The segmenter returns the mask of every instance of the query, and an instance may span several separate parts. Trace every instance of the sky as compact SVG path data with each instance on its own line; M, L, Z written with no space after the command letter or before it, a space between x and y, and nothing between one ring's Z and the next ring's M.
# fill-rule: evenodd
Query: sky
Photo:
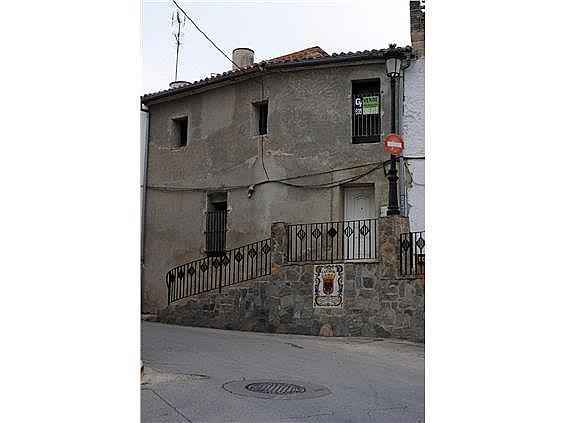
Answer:
M256 62L318 45L329 54L343 52L384 48L393 42L400 46L410 45L409 16L409 0L298 1L294 0L246 1L176 1L204 32L230 57L233 49L239 47L248 47L254 50ZM142 68L143 94L166 89L170 82L174 80L176 47L171 19L175 7L172 1L142 1ZM232 64L199 33L190 22L185 22L179 56L178 80L193 81L231 69Z

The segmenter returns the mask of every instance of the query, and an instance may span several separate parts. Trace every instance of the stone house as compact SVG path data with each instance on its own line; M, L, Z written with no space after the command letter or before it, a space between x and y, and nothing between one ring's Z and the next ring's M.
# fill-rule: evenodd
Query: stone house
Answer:
M162 312L171 300L169 270L175 268L173 277L187 277L216 265L220 270L230 268L237 260L270 256L273 275L279 271L275 260L314 262L313 243L320 242L321 255L328 250L328 241L341 238L341 261L362 262L364 267L347 270L373 289L375 282L362 276L367 272L374 274L374 266L380 262L380 279L398 276L382 273L384 258L376 254L376 234L385 226L409 232L407 217L390 223L384 218L388 199L388 183L384 168L390 155L384 151L382 139L390 130L390 86L385 67L386 49L329 54L317 46L254 64L254 51L246 48L233 50L233 70L192 83L174 82L170 89L142 96L142 103L148 117L148 142L146 146L142 244L142 312ZM291 282L306 284L312 269L301 267L281 273L297 276ZM205 297L206 311L218 310L213 293ZM408 66L412 56L412 47L400 48ZM276 238L273 233L281 230L276 222L285 222L284 238ZM403 129L401 112L405 107L397 107L396 126ZM315 328L299 329L299 333L317 333L321 325L319 320ZM349 335L356 330L337 329L338 323L333 323L332 330ZM411 181L406 171L403 187L404 193L410 188ZM396 104L401 105L404 84L400 83ZM273 330L271 325L262 329L246 325L247 330ZM176 267L198 260L198 266ZM191 302L192 311L201 310L201 305ZM297 291L311 290L311 283L300 287ZM391 283L396 291L400 289L401 280ZM311 243L305 250L302 246L303 237ZM307 260L298 260L296 255L305 253ZM230 292L241 303L240 292ZM419 283L418 306L423 295ZM162 315L174 316L170 309ZM294 226L313 223L320 226ZM209 289L196 288L198 294ZM212 283L210 291L218 287Z

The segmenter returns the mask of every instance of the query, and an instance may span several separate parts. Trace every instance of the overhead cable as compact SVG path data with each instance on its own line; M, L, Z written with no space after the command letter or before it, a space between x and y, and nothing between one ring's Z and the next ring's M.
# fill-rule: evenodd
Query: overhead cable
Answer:
M235 62L226 55L224 51L215 44L198 26L190 17L178 4L175 0L173 0L173 2L178 8L194 26L215 48L233 64L237 69L241 69Z
M182 191L201 191L224 190L246 189L251 185L255 187L268 183L277 183L297 188L322 189L327 188L331 188L355 181L375 171L383 166L383 162L374 162L370 163L326 171L271 180L265 180L250 184L213 187L184 187L156 186L154 185L146 187L154 190L175 192ZM296 184L287 182L293 180L300 179L322 175L337 172L350 170L364 167L373 166L374 167L358 175L353 176L334 181L318 184Z

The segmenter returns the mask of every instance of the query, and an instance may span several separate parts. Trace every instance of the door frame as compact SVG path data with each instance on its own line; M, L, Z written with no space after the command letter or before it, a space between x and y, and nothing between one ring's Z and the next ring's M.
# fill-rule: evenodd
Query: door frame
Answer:
M374 244L376 258L347 259L345 262L355 263L368 262L372 263L377 261L378 254L377 243L377 230L379 215L376 200L376 183L362 183L360 184L343 185L342 195L343 201L342 200L343 221L354 220L354 219L347 218L347 190L359 189L358 190L364 189L371 190L373 215L365 218L368 219L375 219L374 231L372 236L374 237L373 241L371 240Z

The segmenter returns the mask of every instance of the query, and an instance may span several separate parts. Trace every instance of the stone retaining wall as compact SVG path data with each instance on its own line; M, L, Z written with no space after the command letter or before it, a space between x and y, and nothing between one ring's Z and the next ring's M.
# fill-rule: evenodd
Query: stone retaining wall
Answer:
M399 278L392 255L396 256L396 233L404 229L405 223L392 224L391 220L386 220L386 233L379 237L382 252L389 256L374 263L345 263L344 303L341 309L313 308L313 264L287 264L284 257L285 245L285 232L283 224L273 224L272 235L273 239L272 276L260 280L250 281L221 289L223 293L209 292L182 300L170 305L159 313L159 319L164 322L186 325L239 330L310 335L339 336L359 336L398 337L420 342L424 340L424 279ZM402 221L399 217L394 217L397 223Z

